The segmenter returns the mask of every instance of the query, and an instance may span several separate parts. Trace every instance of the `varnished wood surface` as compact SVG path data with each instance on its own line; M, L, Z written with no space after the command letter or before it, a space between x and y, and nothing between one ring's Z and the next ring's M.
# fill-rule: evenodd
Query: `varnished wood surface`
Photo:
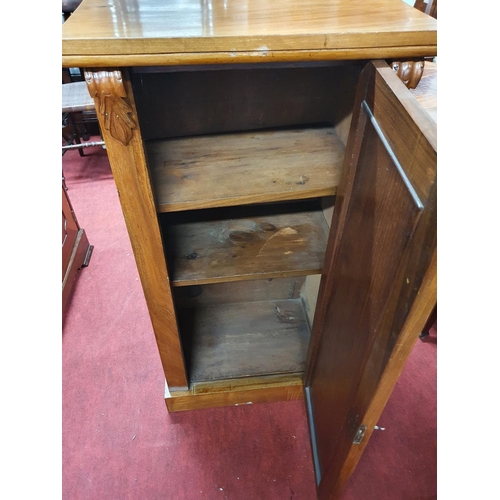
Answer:
M97 95L101 94L101 107L97 99L96 111L119 196L122 210L133 250L167 382L171 388L187 388L188 384L185 369L182 348L179 337L161 236L140 131L137 126L132 128L128 125L137 123L135 103L127 70L125 70L121 72L109 72L105 75L94 75L92 86ZM109 121L116 119L113 126L109 126ZM120 126L119 117L125 118Z
M390 397L396 383L404 368L406 362L418 338L416 332L421 330L423 323L437 300L437 253L434 253L433 257L422 283L421 289L409 313L403 328L385 368L372 399L366 411L363 421L367 428L366 434L360 445L351 447L351 448L340 473L338 481L339 485L346 484L362 455L385 407Z
M233 379L221 381L194 383L189 391L174 392L166 398L166 404L169 412L174 412L216 407L246 405L264 402L285 401L303 399L303 386L301 374L293 374L289 375L281 375Z
M246 303L222 304L178 311L180 331L184 342L190 382L195 382L267 375L303 372L309 339L309 330L301 300L293 299L290 300L250 302Z
M414 97L419 103L429 114L437 124L437 63L428 61L425 62L424 70L421 81L417 87L411 91Z
M404 325L414 304L420 301L432 303L436 292L424 287L436 247L436 174L435 125L388 66L380 62L375 62L365 70L356 104L350 139L346 149L346 162L338 193L332 224L332 237L329 243L312 336L309 368L306 383L310 388L320 479L318 493L320 499L334 499L352 471L359 456L353 439L360 425L365 424L366 409L375 404L379 411L387 399L376 402L374 398L380 396L379 383L396 350L401 349L386 384L394 384L406 359L412 340ZM369 116L361 105L365 99L395 157L387 152ZM414 331L415 339L421 331Z
M145 145L154 188L157 209L161 212L238 205L253 203L309 198L335 194L343 158L344 146L332 128L320 128L285 131L267 131L207 136L151 142Z
M176 286L197 285L211 283L314 274L321 273L328 235L328 227L322 213L315 202L293 205L281 204L270 207L263 206L238 208L205 212L201 214L191 213L184 214L179 224L167 225L168 217L161 217L163 238L167 245L166 249L172 284Z
M367 57L394 57L396 47L407 47L419 53L413 55L436 55L436 20L397 0L319 0L312 2L301 0L242 0L201 2L197 0L176 1L150 0L84 0L62 28L62 44L63 65L82 65L84 56L86 65L98 66L109 65L140 65L138 58L143 58L143 65L193 63L192 54L199 60L199 53L224 53L226 61L241 62L239 56L254 53L262 59L277 59L281 51L290 53L297 60L306 60L323 51L330 51L329 59L347 59L360 58L360 50ZM294 54L295 51L305 51L310 54ZM384 55L375 51L384 48ZM156 56L154 63L150 56Z

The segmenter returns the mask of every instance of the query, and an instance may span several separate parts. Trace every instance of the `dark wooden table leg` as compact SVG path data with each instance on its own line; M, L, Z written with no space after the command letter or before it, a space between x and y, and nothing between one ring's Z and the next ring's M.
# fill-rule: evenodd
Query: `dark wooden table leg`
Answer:
M437 303L433 310L426 323L423 330L419 336L420 339L423 340L427 338L429 336L430 330L436 321L437 317Z

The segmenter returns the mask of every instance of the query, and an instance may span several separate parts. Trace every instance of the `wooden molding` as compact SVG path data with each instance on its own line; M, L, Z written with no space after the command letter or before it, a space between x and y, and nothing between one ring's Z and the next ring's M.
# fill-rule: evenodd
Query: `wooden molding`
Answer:
M415 60L413 61L394 61L390 62L390 66L400 79L401 79L408 89L412 89L416 88L423 74L424 66L425 63L424 60Z
M89 71L85 71L85 78L90 95L94 98L97 112L103 116L104 129L108 130L111 136L127 146L131 139L136 125L132 117L132 109L127 99L127 95L123 83L121 72L117 70L111 71L106 70L93 72Z
M298 374L273 375L206 382L200 382L192 384L190 390L184 391L169 392L166 396L165 401L169 413L198 409L245 405L266 402L301 400L304 396L303 389L302 374Z

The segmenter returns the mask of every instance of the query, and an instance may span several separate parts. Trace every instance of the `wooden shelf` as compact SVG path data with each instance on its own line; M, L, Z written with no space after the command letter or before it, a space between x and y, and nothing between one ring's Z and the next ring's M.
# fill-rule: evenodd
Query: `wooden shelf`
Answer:
M145 143L158 212L164 212L309 198L334 195L338 185L345 147L332 127L248 132L152 141Z
M207 307L180 309L178 313L179 326L186 347L185 351L191 383L205 381L303 372L305 363L310 333L304 310L300 299L222 304Z
M177 214L164 214L160 217L164 241L169 242L166 246L170 277L173 286L186 286L212 283L307 275L321 273L329 230L324 217L316 202L307 201L294 204L276 204L269 206L241 207Z

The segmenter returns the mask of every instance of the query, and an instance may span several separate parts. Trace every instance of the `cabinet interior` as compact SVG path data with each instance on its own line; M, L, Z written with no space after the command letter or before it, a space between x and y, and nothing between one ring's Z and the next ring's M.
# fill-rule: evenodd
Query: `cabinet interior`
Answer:
M357 82L362 64L331 63L143 68L134 69L132 83L172 289L175 309L190 383L303 373L305 365L335 196L342 166Z

